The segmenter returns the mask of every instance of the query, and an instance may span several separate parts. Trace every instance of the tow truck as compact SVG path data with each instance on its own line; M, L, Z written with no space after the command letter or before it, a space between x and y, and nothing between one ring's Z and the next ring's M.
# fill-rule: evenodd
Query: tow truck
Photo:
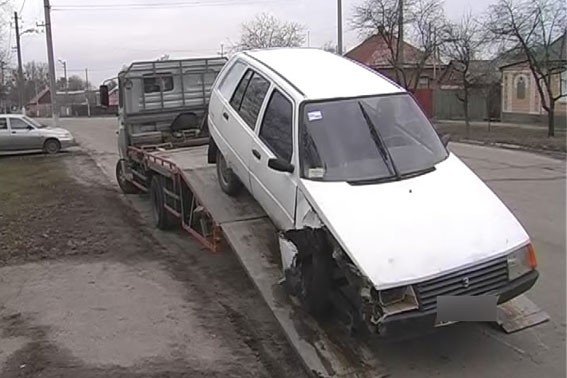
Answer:
M226 196L218 186L215 166L208 163L209 135L207 121L208 101L217 76L227 62L226 58L211 57L205 58L135 62L118 74L119 109L118 146L120 158L116 166L117 181L124 194L149 194L154 225L163 231L179 226L207 250L216 253L232 250L280 324L290 344L297 353L307 372L318 377L339 377L343 376L374 377L386 376L387 370L368 339L353 336L347 327L341 327L339 322L320 322L307 313L296 299L286 293L277 230L264 211L249 193L244 192L236 197ZM513 332L546 321L548 316L523 295L499 308L499 323L506 332ZM103 84L100 88L101 105L109 106L109 87Z

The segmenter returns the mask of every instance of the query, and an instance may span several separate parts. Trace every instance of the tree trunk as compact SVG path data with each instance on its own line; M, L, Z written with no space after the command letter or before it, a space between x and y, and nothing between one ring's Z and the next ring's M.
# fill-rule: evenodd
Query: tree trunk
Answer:
M467 86L465 84L464 89L463 107L464 112L466 131L466 135L468 139L470 136L470 130L469 111L468 107L469 99L469 91Z
M550 137L554 137L555 135L555 119L554 115L555 111L555 103L552 101L550 101L550 104L548 112L548 136Z

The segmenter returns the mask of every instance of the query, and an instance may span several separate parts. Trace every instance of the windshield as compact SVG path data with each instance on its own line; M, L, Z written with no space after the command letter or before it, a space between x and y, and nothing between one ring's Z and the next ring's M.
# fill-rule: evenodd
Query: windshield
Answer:
M44 128L47 127L41 124L37 121L33 119L26 116L24 116L23 119L27 122L33 125L34 127L39 128Z
M357 181L390 179L399 179L434 169L435 165L445 159L448 154L439 137L426 117L410 95L400 94L311 103L307 103L304 107L300 133L300 157L303 178L326 181Z

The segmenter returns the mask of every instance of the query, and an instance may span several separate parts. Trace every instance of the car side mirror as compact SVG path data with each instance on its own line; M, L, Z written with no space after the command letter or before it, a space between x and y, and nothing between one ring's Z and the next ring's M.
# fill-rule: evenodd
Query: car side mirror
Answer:
M441 136L441 140L444 146L447 147L449 142L450 142L451 138L450 134L444 134Z
M278 158L273 158L268 160L268 167L276 171L282 172L293 173L294 171L294 165L282 159Z

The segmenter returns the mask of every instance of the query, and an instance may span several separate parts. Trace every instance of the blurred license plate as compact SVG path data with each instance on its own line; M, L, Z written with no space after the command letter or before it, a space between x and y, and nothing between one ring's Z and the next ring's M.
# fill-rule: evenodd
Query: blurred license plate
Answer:
M457 322L470 321L476 322L480 321L489 322L495 322L497 318L497 305L498 297L493 295L487 295L471 296L464 295L460 296L437 296L437 311L436 326L442 326Z

